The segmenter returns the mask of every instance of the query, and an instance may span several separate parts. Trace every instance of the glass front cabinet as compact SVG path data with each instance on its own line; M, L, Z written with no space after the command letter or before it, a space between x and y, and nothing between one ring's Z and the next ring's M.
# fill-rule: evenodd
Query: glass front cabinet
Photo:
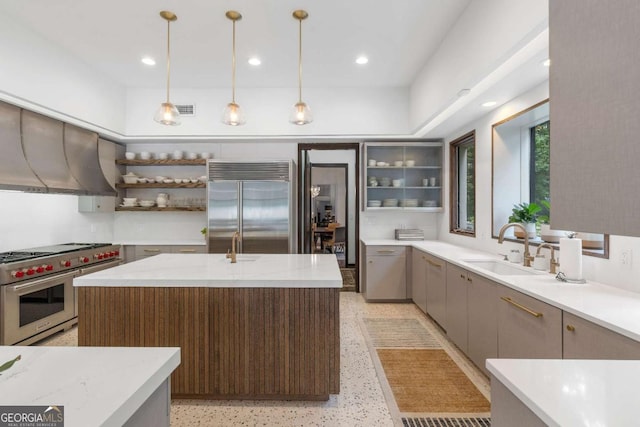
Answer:
M363 210L405 210L435 212L442 212L442 181L443 143L436 141L429 142L404 142L384 143L372 142L364 144L363 168L364 174L362 182L365 189Z

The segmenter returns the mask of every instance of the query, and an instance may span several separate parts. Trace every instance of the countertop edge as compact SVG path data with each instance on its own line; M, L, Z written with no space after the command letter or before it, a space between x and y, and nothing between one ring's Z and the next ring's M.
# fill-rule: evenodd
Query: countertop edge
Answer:
M181 361L180 347L165 347L173 352L169 357L149 378L145 383L141 385L135 393L107 419L104 421L103 426L122 426L144 403L156 390L162 383L170 377L172 373L179 365Z

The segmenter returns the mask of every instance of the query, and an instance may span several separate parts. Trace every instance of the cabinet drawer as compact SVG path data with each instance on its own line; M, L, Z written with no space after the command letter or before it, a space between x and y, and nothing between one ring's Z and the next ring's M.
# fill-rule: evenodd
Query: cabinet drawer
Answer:
M178 254L206 253L206 245L176 245L171 247L171 253Z
M373 246L367 247L367 251L366 256L398 256L405 257L406 249L404 246L396 246L390 245L388 246Z
M562 310L521 293L502 286L498 291L498 358L562 358Z
M171 253L171 245L135 245L135 255L136 259L140 259L145 257L157 255L161 253Z
M640 359L640 342L636 341L586 320L566 312L563 312L563 358L568 359Z

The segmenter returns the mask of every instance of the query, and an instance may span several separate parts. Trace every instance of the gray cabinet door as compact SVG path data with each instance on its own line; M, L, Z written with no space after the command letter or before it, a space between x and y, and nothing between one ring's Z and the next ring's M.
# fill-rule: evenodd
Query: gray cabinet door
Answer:
M452 264L447 263L446 294L446 315L447 335L463 352L468 353L467 332L467 296L468 278L466 270Z
M558 359L562 358L562 310L531 297L503 286L498 291L498 358L527 358L531 359L544 358Z
M425 258L427 263L426 285L426 293L427 303L426 301L427 312L443 329L447 330L446 319L446 279L447 275L446 268L446 262L429 254L425 254Z
M476 274L467 272L467 276L471 279L467 286L468 324L468 350L467 355L474 363L479 368L488 376L489 372L485 366L486 358L497 358L498 354L498 319L497 310L498 300L496 296L496 289L501 286L483 277Z
M640 146L637 141L640 130L640 89L638 43L640 39L640 7L637 0L619 0L611 2L599 0L551 0L549 17L550 25L550 56L553 61L550 71L550 112L551 128L550 187L552 204L551 225L556 229L577 230L618 235L640 236L640 221L636 218L640 208L640 199L637 195L637 187L640 180Z
M581 318L563 311L563 358L568 359L640 359L640 342L631 339Z
M366 260L367 264L366 269L366 289L365 298L369 301L382 301L403 300L407 299L406 265L405 254L406 248L398 246L368 246Z
M427 302L426 287L426 260L425 253L416 249L412 249L411 270L412 270L411 281L411 296L413 301L425 314L427 309L426 306Z

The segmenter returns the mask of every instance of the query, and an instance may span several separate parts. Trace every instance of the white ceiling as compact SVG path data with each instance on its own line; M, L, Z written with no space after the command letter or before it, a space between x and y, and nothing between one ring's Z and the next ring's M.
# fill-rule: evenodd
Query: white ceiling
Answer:
M408 87L471 0L397 0L393 1L347 0L225 0L221 1L155 0L55 0L31 0L27 1L3 1L0 6L1 11L127 87L162 87L165 83L166 22L159 17L160 10L172 10L179 18L171 26L172 86L193 88L204 87L212 88L231 87L231 22L224 17L227 10L238 10L244 17L237 24L237 87L289 87L297 85L297 56L298 24L291 14L295 9L305 9L310 16L303 24L303 79L305 87ZM152 69L139 61L144 54L156 57L157 65ZM354 64L356 56L366 54L371 61L365 67ZM251 67L246 60L253 55L261 57L262 66Z

